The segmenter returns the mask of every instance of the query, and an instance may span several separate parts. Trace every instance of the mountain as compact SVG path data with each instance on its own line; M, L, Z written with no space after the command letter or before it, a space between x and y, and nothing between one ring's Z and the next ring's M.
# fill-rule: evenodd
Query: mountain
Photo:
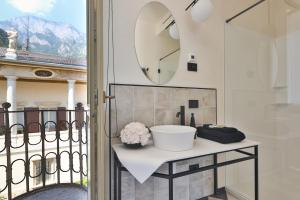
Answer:
M0 21L0 28L6 31L14 29L18 31L18 45L25 48L27 43L27 35L29 35L29 50L32 52L36 52L61 56L66 57L82 57L82 58L86 57L86 34L80 32L73 26L65 23L61 23L47 20L39 17L33 16L25 16L23 17L19 17L3 21Z

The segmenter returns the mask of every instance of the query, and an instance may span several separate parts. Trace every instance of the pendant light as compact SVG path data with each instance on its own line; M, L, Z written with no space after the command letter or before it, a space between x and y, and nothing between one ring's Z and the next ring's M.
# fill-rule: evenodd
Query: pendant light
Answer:
M208 19L213 10L213 5L211 1L212 0L194 0L186 9L187 11L190 7L191 9L191 15L192 19L196 22L202 22Z
M169 33L172 38L176 40L178 40L180 37L178 29L176 23L173 23L169 28Z

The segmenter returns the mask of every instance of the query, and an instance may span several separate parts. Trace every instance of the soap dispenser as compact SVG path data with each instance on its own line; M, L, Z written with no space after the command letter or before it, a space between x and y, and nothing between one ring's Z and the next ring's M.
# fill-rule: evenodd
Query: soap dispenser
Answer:
M190 126L196 128L195 120L194 113L191 113Z

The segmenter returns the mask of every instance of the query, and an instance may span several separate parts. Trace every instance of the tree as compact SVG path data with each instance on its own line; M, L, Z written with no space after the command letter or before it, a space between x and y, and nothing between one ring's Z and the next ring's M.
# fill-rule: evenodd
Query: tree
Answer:
M0 196L0 200L6 200L6 198L2 196Z
M0 29L0 47L6 47L7 48L9 43L8 36L6 32L7 31L5 31L2 29Z

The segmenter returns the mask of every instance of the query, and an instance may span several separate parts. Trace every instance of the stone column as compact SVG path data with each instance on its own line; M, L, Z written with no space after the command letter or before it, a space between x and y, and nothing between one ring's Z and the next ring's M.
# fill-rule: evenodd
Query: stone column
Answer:
M75 110L75 82L77 81L73 80L68 80L68 105L67 109L70 110ZM76 120L75 119L75 112L72 112L71 118L72 116L72 121Z
M15 76L6 76L7 82L7 99L6 101L11 104L11 107L8 109L11 111L16 111L17 107L16 102L16 83L17 77ZM15 113L11 113L10 112L9 117L10 126L17 123L17 114ZM17 126L16 126L11 130L12 132L12 134L17 134Z

